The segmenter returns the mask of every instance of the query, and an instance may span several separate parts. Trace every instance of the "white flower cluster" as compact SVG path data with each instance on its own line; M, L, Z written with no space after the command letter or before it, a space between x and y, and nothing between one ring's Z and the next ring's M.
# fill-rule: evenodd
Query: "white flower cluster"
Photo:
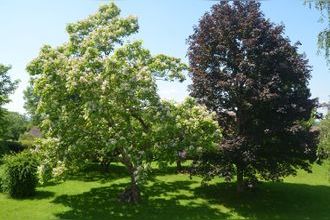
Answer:
M64 162L60 161L58 161L57 164L57 166L53 168L52 172L52 176L56 179L61 179L64 175L65 171L66 173L67 168L65 166Z

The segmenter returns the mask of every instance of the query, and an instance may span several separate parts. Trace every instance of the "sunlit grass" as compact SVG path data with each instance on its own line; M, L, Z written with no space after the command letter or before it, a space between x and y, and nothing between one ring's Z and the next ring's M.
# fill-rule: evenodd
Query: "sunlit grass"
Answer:
M199 177L190 178L188 174L176 174L174 169L158 171L155 176L143 189L143 199L139 205L129 205L118 202L117 196L126 186L129 180L126 176L125 170L119 166L112 166L109 174L105 175L100 172L91 172L74 176L69 180L61 183L38 187L38 192L36 197L30 199L18 200L9 199L5 194L0 194L0 219L8 220L25 219L134 219L170 219L187 219L191 220L202 219L296 219L309 219L314 220L330 219L330 185L327 177L328 167L315 165L312 174L302 171L295 177L289 177L282 183L263 183L255 192L248 192L238 195L235 190L235 185L224 183L219 179L211 182L209 186L201 186Z

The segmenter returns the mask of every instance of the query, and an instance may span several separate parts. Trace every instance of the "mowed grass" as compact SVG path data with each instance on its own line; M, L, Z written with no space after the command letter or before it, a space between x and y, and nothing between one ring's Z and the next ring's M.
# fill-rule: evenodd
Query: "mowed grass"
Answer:
M219 179L214 180L207 186L201 186L199 177L190 178L188 174L176 174L174 167L162 171L156 170L154 176L143 189L143 199L139 205L131 205L120 203L117 198L119 193L126 187L129 180L124 168L114 164L107 175L92 168L93 171L71 177L68 181L57 184L50 184L38 187L36 197L30 199L18 200L10 199L4 194L0 194L0 220L34 219L139 219L144 220L151 219L164 220L247 219L266 220L270 219L305 220L319 220L330 219L330 185L328 177L328 167L315 165L312 174L300 171L296 177L288 177L283 183L263 183L253 192L248 192L238 195L235 190L235 185L226 183Z

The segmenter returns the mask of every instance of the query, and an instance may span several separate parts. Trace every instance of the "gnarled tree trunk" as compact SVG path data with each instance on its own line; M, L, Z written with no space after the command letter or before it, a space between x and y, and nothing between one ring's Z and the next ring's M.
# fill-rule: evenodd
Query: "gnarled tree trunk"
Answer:
M125 189L123 193L120 194L120 200L124 202L131 203L138 203L140 199L140 193L136 180L136 178L133 172L131 175L131 182L130 186Z
M122 156L122 162L127 168L131 178L131 181L130 186L129 186L119 195L119 199L124 202L133 203L138 203L138 202L140 199L140 192L138 187L137 180L136 172L137 168L134 166L126 152L123 151L121 154Z
M182 172L182 167L181 160L179 159L177 159L176 164L177 165L176 168L178 173Z

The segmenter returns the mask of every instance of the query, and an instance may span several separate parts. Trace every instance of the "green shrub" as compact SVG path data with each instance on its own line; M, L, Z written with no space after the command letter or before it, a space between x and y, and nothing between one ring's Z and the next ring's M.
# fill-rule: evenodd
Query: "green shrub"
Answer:
M8 154L12 153L16 153L20 152L24 150L24 146L19 142L15 141L10 141L0 140L0 158L5 155Z
M23 134L22 134L19 139L19 141L22 145L23 146L26 148L30 148L30 149L34 147L35 143L35 142L37 138L31 134L27 132Z
M3 181L4 170L4 166L0 166L0 192L3 192L2 181L3 183L2 179Z
M14 155L8 155L4 157L4 161L2 178L2 187L3 191L8 193L11 197L16 198L22 198L34 195L36 187L38 182L37 171L38 162L36 157L32 153L25 151Z

